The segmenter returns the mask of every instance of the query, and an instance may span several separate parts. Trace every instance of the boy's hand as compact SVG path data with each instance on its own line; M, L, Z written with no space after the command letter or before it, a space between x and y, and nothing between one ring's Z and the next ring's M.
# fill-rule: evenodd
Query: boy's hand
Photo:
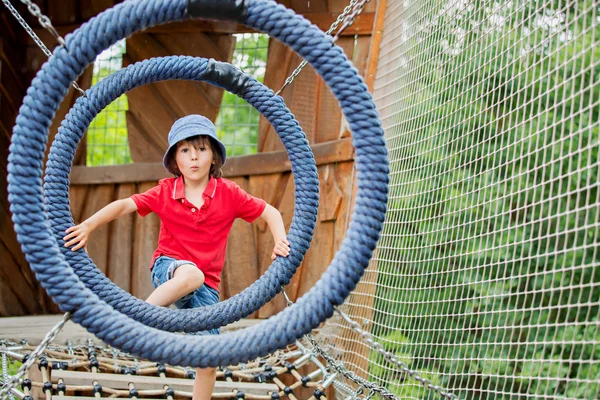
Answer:
M75 245L72 249L72 251L75 251L85 246L86 246L89 236L92 230L84 221L84 223L71 227L66 230L66 235L63 239L65 242L65 247L70 247Z
M284 238L278 241L277 241L273 250L271 257L272 260L275 260L277 256L287 257L289 255L290 251L290 244L286 238Z

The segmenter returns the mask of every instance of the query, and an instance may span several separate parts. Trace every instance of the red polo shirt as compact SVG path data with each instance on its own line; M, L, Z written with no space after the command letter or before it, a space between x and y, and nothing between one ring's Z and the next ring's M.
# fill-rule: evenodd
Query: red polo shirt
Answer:
M204 205L199 209L185 198L183 177L163 179L153 188L144 193L131 196L138 208L138 212L142 217L153 211L160 217L161 223L158 246L153 255L151 267L159 256L163 255L180 260L193 261L205 275L205 284L218 290L222 270L224 265L228 235L235 219L240 217L250 223L262 214L266 205L264 200L251 196L232 181L222 178L217 179L211 178L203 194Z

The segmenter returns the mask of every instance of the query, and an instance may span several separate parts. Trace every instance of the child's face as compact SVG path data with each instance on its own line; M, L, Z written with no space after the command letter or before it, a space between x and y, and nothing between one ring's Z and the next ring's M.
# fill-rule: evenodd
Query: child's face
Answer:
M175 159L176 163L179 170L186 180L202 180L207 178L210 172L211 166L214 162L214 157L208 140L198 140L191 142L184 140L177 144Z

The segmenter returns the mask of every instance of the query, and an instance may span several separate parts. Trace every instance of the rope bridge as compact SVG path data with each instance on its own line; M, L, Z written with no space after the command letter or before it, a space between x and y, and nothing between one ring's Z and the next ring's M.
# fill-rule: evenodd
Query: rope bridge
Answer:
M191 398L195 371L191 369L157 363L135 357L111 347L96 345L90 341L87 345L53 345L48 347L33 367L40 371L36 376L32 373L27 374L15 396L32 396L43 394L48 398L67 399L108 396L112 398ZM217 383L213 398L217 399L276 400L280 398L320 400L327 400L326 389L333 384L340 385L315 355L310 343L298 342L270 355L246 363L219 369L217 373ZM36 348L26 343L17 343L4 341L1 348L4 367L10 363L24 362Z

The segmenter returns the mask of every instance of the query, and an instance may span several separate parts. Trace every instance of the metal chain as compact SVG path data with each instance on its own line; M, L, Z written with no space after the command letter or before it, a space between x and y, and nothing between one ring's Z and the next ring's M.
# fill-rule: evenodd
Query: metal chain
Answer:
M352 319L346 314L336 307L335 310L350 326L354 331L358 333L369 346L383 356L385 360L396 365L400 370L421 384L425 388L433 391L441 396L441 397L449 399L459 399L456 395L444 390L439 386L433 385L430 380L422 377L416 371L409 368L408 365L401 361L392 353L386 350L382 344L374 340L373 336L368 332L362 329L360 324Z
M46 15L42 14L38 5L29 0L20 0L23 4L27 6L28 10L33 16L37 18L41 26L49 31L61 46L65 47L65 41L53 26L50 20ZM2 0L3 3L20 24L26 31L34 41L41 49L47 57L51 57L52 53L39 37L14 7L9 0ZM85 93L74 80L71 85L85 98Z
M411 378L418 382L426 389L433 391L438 394L443 398L450 399L459 399L456 395L444 390L439 386L433 385L431 381L422 377L416 371L411 369L403 362L397 359L395 355L387 350L379 342L375 341L370 333L362 329L360 324L353 320L339 309L335 306L335 311L349 324L351 328L360 335L370 348L376 351L383 356L385 360L397 366L400 370ZM362 386L387 398L398 399L395 395L385 388L362 378L345 368L342 363L338 362L323 349L310 334L306 334L307 338L318 352L339 372L354 382ZM294 305L282 286L282 292L286 300L288 306Z
M29 356L26 362L21 365L16 375L5 381L0 391L0 400L8 400L8 395L16 385L22 383L22 379L28 369L35 363L37 359L46 349L50 343L54 340L71 316L71 312L66 312L63 317L62 320L57 323L52 330L48 332L42 341Z
M8 371L8 363L6 351L2 351L2 382L4 383L8 381L9 380ZM10 392L9 392L7 397L11 400L14 400L14 394L13 396L12 391ZM3 339L2 343L2 347L6 350L6 343Z
M333 42L337 41L337 40L343 31L353 24L357 16L363 11L365 4L371 0L351 0L349 5L345 7L342 13L337 18L325 33L329 36L343 22L342 27L337 32L333 38ZM277 91L276 95L279 95L287 86L291 84L307 64L307 60L303 60L299 65L285 81L282 87Z

